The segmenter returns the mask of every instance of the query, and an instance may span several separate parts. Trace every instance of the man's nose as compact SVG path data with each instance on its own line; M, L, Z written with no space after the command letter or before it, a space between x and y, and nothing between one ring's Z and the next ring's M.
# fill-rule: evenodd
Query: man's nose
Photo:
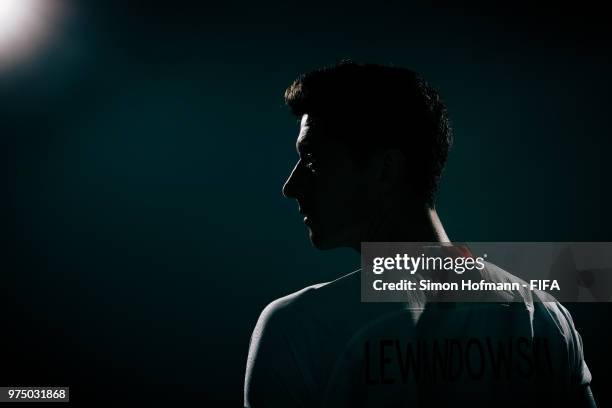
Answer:
M300 173L297 163L296 165L287 179L282 188L282 194L287 198L296 198L299 193L300 185Z

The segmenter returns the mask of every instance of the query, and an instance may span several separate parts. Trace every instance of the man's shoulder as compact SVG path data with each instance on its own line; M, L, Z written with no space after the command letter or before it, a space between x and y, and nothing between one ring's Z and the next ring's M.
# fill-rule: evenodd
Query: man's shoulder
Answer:
M282 297L275 300L268 304L263 310L260 317L260 321L264 321L268 325L273 325L280 324L284 326L299 322L299 318L309 315L314 315L320 312L329 313L333 311L332 304L337 308L342 306L344 301L348 296L356 295L355 300L359 301L359 292L355 292L354 288L359 284L359 269L332 281L311 285Z
M493 282L501 282L518 283L521 288L519 291L508 291L504 292L506 296L510 297L514 301L518 301L524 303L527 309L531 310L534 329L538 326L543 329L546 327L550 330L556 331L565 338L571 338L574 334L575 330L572 318L570 312L558 301L553 296L548 293L538 290L522 289L527 286L525 281L503 269L495 265L487 263L486 273L482 276L487 280Z
M486 267L480 273L481 278L488 282L506 284L513 284L507 286L509 289L502 288L492 292L498 301L523 302L528 309L534 310L534 303L558 303L554 296L546 292L536 289L531 289L530 285L524 280L494 264L486 262Z

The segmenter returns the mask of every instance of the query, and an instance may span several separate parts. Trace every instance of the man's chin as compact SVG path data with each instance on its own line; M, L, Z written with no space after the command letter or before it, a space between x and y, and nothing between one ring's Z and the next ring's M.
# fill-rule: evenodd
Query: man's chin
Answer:
M314 232L311 227L309 230L309 238L312 244L316 249L323 250L328 250L337 248L343 246L333 240L330 240L329 237L325 237L325 234Z

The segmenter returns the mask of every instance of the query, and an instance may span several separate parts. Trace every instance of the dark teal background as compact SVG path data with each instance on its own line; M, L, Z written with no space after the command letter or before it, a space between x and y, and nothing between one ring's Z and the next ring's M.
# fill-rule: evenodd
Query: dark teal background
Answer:
M358 268L359 259L348 250L318 252L310 246L295 203L281 197L280 189L296 158L294 144L298 125L281 103L284 89L298 74L349 57L360 62L392 63L418 70L441 91L453 119L456 139L444 177L437 208L451 238L458 241L611 241L610 156L611 62L609 25L602 10L515 6L500 9L472 5L468 8L399 2L328 4L309 3L193 5L182 1L154 2L71 2L73 14L60 28L61 37L24 64L0 75L0 129L2 173L6 176L2 206L6 221L2 281L4 317L1 382L5 385L69 385L73 401L110 400L119 396L135 401L180 400L239 405L249 337L261 309L273 299L313 283L332 279ZM602 402L610 401L605 378L610 365L606 321L611 308L607 305L569 305L584 340L587 360L594 375L593 391Z

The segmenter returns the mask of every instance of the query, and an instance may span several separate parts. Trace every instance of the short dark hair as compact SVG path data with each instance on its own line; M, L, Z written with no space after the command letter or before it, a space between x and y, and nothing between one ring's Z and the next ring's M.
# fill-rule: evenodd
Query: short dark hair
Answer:
M285 91L285 102L298 117L306 113L323 123L323 127L330 129L329 134L345 142L357 152L367 153L384 148L397 148L407 156L411 172L417 172L416 189L422 194L426 204L433 208L441 176L452 141L452 132L446 107L436 90L429 86L421 76L410 69L372 64L359 64L345 60L332 67L323 68L300 76Z

